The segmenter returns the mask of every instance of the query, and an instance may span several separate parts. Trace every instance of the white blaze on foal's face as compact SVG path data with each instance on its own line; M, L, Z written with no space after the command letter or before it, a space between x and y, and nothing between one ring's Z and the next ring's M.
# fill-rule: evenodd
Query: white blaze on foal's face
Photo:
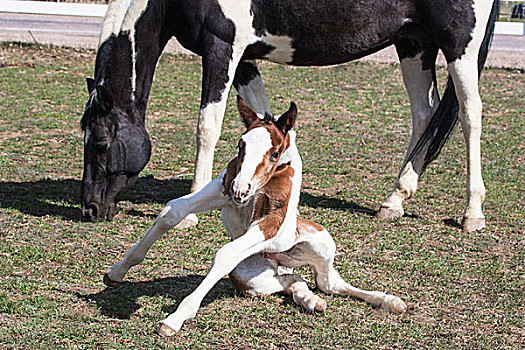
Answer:
M250 198L261 185L264 185L264 175L266 168L264 165L267 161L268 152L273 148L272 140L270 132L264 127L256 127L242 136L239 143L240 169L238 174L232 183L232 192L234 199L245 199Z

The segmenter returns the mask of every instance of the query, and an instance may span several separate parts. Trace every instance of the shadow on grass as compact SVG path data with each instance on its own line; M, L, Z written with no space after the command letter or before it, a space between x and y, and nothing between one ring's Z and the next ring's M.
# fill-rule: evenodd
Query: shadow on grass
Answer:
M81 181L72 179L57 180L46 179L32 182L0 182L0 207L15 209L23 213L39 217L49 215L63 220L74 221L81 221L80 194ZM191 180L185 179L177 179L159 180L150 175L138 179L137 183L123 196L122 200L131 202L135 204L150 203L164 204L173 199L184 195L190 192ZM344 211L360 212L373 217L377 211L361 206L355 202L322 196L318 196L302 191L300 204L306 206L314 208L326 208ZM128 215L139 216L145 216L142 212L133 209L128 211Z
M322 196L318 196L305 192L301 192L300 205L308 206L312 208L325 208L338 210L343 211L359 212L371 216L376 216L377 211L360 205L352 201L349 202L344 200Z
M174 312L183 298L192 292L203 280L205 276L195 275L187 275L187 276L163 278L150 281L134 282L125 282L115 287L107 287L103 290L97 293L83 295L77 292L73 295L86 302L94 302L97 306L102 314L109 317L121 319L127 319L142 306L137 302L139 298L144 296L153 297L167 297L174 300L174 304L163 306L162 311L169 315ZM230 282L227 278L223 278L218 282L206 296L200 306L205 306L216 300L233 297L236 293Z
M72 179L57 180L45 179L31 182L0 182L0 208L15 209L23 213L39 217L48 215L70 221L81 221L80 194L81 181ZM138 181L122 199L136 204L147 203L165 203L170 200L189 193L191 180L181 179L159 180L152 176L140 177ZM136 215L143 215L137 211Z

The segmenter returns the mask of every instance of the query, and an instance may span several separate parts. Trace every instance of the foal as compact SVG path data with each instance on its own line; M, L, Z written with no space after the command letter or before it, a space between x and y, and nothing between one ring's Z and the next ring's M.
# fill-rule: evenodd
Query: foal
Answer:
M325 293L353 296L394 313L403 313L407 307L400 298L377 291L365 291L348 285L333 267L336 246L329 233L320 226L312 222L298 217L298 207L302 174L302 163L295 142L295 133L292 129L297 113L295 103L277 121L269 113L261 120L254 111L238 97L238 110L247 129L239 141L239 154L229 162L227 168L213 181L199 191L171 201L166 205L140 242L133 246L122 261L110 268L104 276L104 283L111 286L123 281L124 276L131 267L142 262L148 250L158 238L181 221L188 214L222 208L222 221L232 240L217 251L209 273L195 291L183 300L176 311L163 320L159 329L160 334L169 336L179 330L185 320L194 317L205 295L227 273L236 289L250 295L266 295L278 292L290 294L295 302L311 312L317 311L322 312L326 310L326 302L310 291L305 281L297 274L282 272L278 266L289 268L308 265L312 268L318 288Z

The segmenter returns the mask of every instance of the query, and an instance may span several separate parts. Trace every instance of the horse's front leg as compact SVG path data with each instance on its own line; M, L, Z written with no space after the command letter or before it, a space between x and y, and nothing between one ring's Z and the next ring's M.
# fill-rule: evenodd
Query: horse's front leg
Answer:
M222 184L225 171L218 178L211 182L199 191L168 202L156 219L143 238L130 249L123 259L108 270L104 276L104 283L109 286L114 286L123 281L125 275L131 267L142 262L153 243L161 237L165 233L175 226L190 213L194 213L203 212L223 207L227 202L227 198L223 193L223 188Z
M238 264L247 258L256 253L263 251L267 246L267 242L262 231L260 230L258 224L250 228L244 235L225 245L217 251L211 268L206 277L196 289L181 302L175 312L162 321L158 331L160 335L170 336L179 331L184 321L195 316L204 297L221 278L233 271Z
M216 144L220 136L228 95L232 84L235 72L244 48L231 44L225 42L211 35L206 44L206 51L203 55L202 62L203 70L201 104L198 119L196 138L197 142L197 147L194 177L191 189L192 192L198 190L207 184L212 179L212 171L214 152Z

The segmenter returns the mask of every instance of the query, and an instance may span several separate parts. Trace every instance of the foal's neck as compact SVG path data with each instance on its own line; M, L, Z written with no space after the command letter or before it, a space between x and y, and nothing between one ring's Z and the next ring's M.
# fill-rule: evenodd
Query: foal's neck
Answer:
M297 207L299 203L300 195L300 190L302 182L302 161L297 148L296 143L296 133L293 129L288 132L290 139L290 145L282 155L279 161L279 164L288 164L294 169L294 174L292 180L292 187L289 206L288 205L289 210L293 210L297 213Z

